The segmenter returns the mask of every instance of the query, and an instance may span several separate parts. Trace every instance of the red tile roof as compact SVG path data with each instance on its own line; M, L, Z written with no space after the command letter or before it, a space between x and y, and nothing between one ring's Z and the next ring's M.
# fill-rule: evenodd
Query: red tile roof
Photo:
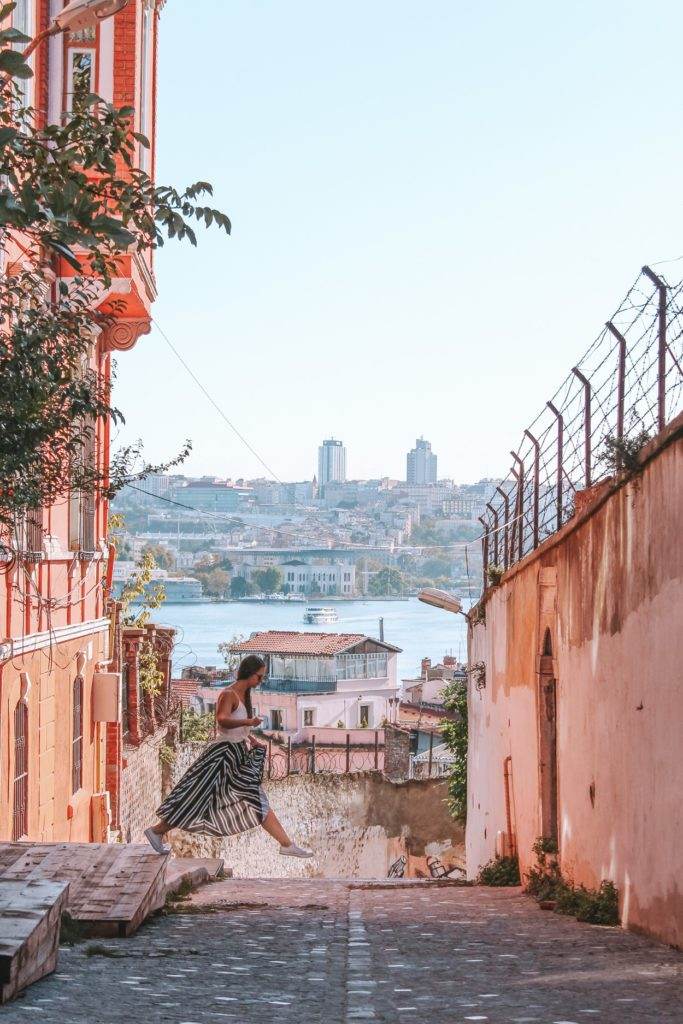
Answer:
M195 680L181 679L171 679L171 690L172 694L175 698L179 699L183 707L189 707L191 698L197 695L198 688L201 684Z
M278 631L266 631L254 634L247 640L231 647L231 651L239 653L257 652L262 653L313 655L336 655L368 640L390 651L399 650L391 645L374 640L362 634L346 634Z

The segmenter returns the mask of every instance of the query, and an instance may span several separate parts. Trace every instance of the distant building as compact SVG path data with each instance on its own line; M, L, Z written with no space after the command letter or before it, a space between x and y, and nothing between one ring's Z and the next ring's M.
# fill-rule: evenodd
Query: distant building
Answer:
M284 588L286 593L309 594L314 591L324 595L350 596L354 594L356 586L355 577L356 572L355 565L349 564L336 564L308 565L298 561L281 564L280 568L284 576Z
M240 502L240 492L237 488L229 486L224 483L214 482L208 481L191 481L186 486L174 489L172 495L173 499L198 510L224 514L236 511Z
M347 634L269 631L254 634L245 642L231 646L230 651L241 656L256 653L265 659L267 666L266 681L254 694L254 702L264 719L264 729L304 738L311 729L321 744L333 741L339 742L340 730L375 730L392 717L392 701L397 700L396 661L399 648L360 634Z
M422 438L418 438L415 447L407 454L407 483L416 485L435 484L437 480L437 456L432 452L430 443Z
M324 441L319 449L318 468L318 483L321 488L331 482L342 482L346 480L346 449L341 441L329 439Z
M146 592L153 593L158 585L162 585L166 593L166 603L195 603L203 601L203 589L201 581L191 577L170 577L166 570L157 569L152 572L152 578L150 582L145 588ZM119 599L123 590L130 579L134 575L136 568L135 564L130 562L121 562L116 564L113 575L112 596L115 600Z

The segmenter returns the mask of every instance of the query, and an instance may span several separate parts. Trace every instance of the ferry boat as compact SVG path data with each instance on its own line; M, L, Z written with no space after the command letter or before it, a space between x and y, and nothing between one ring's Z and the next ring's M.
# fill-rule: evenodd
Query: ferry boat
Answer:
M336 611L333 607L325 606L311 606L306 609L304 616L304 622L308 624L329 624L339 622L339 617Z

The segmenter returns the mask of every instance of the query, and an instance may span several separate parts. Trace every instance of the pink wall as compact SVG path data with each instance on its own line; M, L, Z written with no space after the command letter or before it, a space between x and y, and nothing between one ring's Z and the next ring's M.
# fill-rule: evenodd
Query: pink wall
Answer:
M507 830L504 773L505 758L512 756L511 815L523 873L533 864L532 844L544 832L539 717L545 710L540 688L542 668L556 679L558 829L563 876L593 889L608 878L619 888L623 924L675 944L683 945L683 772L680 748L683 731L682 645L683 625L683 549L680 511L683 503L683 416L644 452L645 468L636 478L598 494L592 505L504 577L502 585L488 592L485 602L486 622L472 628L469 663L486 662L486 686L469 692L470 731L467 854L470 877L495 854L496 832ZM553 658L540 661L546 627L552 636Z

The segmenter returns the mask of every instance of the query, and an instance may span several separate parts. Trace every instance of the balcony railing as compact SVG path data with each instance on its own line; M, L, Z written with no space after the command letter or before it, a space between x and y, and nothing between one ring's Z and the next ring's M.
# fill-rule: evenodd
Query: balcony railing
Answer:
M331 693L335 692L337 688L337 684L336 680L314 680L292 679L268 676L261 688L263 691L270 692L299 693Z

